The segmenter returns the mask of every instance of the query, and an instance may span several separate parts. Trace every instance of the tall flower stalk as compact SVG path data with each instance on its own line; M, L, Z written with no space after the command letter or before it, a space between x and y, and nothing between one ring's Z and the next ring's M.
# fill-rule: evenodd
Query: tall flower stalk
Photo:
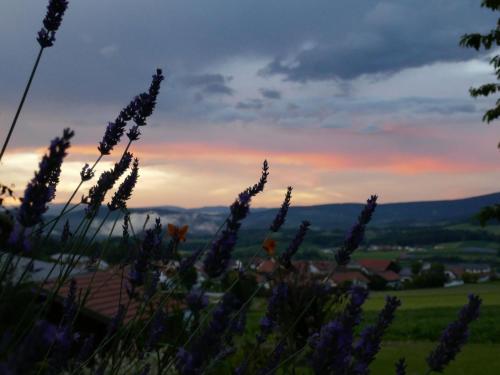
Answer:
M17 214L15 227L10 236L9 241L13 246L21 244L26 239L24 234L26 229L32 228L42 221L42 216L48 209L48 203L54 199L56 189L61 171L61 166L64 158L67 154L67 150L70 146L70 141L75 133L69 129L64 129L62 137L54 139L51 143L48 154L44 155L39 165L39 169L31 181L27 186L25 190L23 199ZM28 244L23 244L24 250L28 250Z
M49 0L45 17L43 21L43 26L38 33L37 40L40 46L40 48L33 67L23 93L19 104L0 153L0 161L1 161L8 145L27 96L42 56L43 51L47 48L53 46L55 39L55 35L61 24L63 17L68 5L68 0Z
M151 115L156 105L157 97L159 93L161 83L164 79L161 69L157 69L153 77L149 89L145 92L137 96L124 108L120 112L114 122L109 123L105 131L103 138L100 142L98 148L100 154L92 166L85 164L81 172L81 180L67 201L45 236L45 240L48 238L58 223L61 217L66 213L69 206L84 182L90 180L93 176L95 168L103 157L109 154L112 150L119 142L124 133L127 122L133 119L136 125L131 128L127 134L129 141L123 152L122 157L127 153L132 142L138 140L140 135L139 126L145 126L147 117Z

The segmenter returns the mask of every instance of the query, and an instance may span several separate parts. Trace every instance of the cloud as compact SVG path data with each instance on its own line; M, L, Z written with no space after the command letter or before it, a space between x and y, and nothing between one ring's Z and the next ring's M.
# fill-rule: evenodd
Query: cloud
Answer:
M272 89L267 89L261 88L259 91L263 97L269 99L273 99L278 100L276 99L281 99L282 95L280 91Z
M99 52L102 56L106 58L110 58L116 55L119 49L119 47L115 44L110 44L112 45L105 46L100 49Z
M262 100L258 99L250 99L250 100L238 102L236 105L237 110L238 109L251 110L259 110L263 108L263 104Z
M200 89L203 93L208 94L233 95L235 91L227 85L233 78L230 76L224 76L220 74L196 74L194 75L189 75L184 77L182 81L186 87Z

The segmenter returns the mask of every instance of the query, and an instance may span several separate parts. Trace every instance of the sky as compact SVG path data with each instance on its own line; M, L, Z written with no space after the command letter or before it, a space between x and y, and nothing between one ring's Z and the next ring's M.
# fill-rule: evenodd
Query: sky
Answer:
M70 127L76 134L64 166L55 202L64 202L77 184L83 163L92 163L98 155L97 146L109 121L138 93L145 91L157 66L166 73L156 110L131 150L140 160L140 179L129 206L169 205L195 207L230 204L239 192L258 181L262 160L267 159L270 166L269 181L264 193L253 201L256 207L279 206L289 185L293 186L293 203L299 205L363 201L372 194L379 194L381 203L441 199L452 199L500 191L499 125L481 123L482 114L492 105L494 99L469 97L468 88L495 80L489 60L496 51L480 52L459 47L460 36L469 32L488 32L496 23L498 15L480 7L476 0L369 0L363 1L341 0L140 0L71 0L53 48L46 49L10 145L0 167L1 183L13 185L20 196L52 138L61 134L63 128ZM35 37L45 13L45 0L7 0L0 3L0 139L6 134L38 50ZM122 152L119 146L99 164L98 172L110 168ZM92 180L83 186L82 195L92 184Z

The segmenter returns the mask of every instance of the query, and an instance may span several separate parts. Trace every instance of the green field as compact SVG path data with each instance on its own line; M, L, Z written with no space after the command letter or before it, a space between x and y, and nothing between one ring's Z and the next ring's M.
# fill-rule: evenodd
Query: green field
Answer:
M500 374L500 282L482 284L466 285L460 287L419 290L400 291L389 293L400 297L403 303L396 315L396 319L385 336L385 344L372 367L373 374L390 374L395 361L404 356L410 365L407 374L425 374L425 359L439 337L441 332L456 315L461 306L466 303L468 293L477 293L484 299L480 319L472 324L469 343L465 347L463 351L447 370L444 374L479 374L486 375ZM386 292L373 292L365 305L366 321L373 320L383 305Z
M426 364L425 359L430 351L434 348L434 343L426 341L399 341L391 342L385 342L384 346L371 367L371 374L376 375L381 375L394 374L394 363L400 358L404 356L408 364L407 375L424 375L426 372ZM500 374L500 344L472 344L465 345L463 350L458 356L447 368L443 373L449 375L496 375Z
M455 307L463 305L467 300L467 295L471 293L479 294L483 300L483 306L500 306L500 282L490 282L492 283L474 284L467 284L462 286L450 288L423 289L399 291L372 292L368 300L364 306L366 310L377 310L383 307L386 294L399 296L403 303L399 310L414 309L424 309L440 307Z
M402 291L372 292L365 306L362 326L373 321L384 304L386 294L397 295L402 301L402 305L398 311L394 322L386 334L383 347L372 367L372 374L383 375L394 373L394 364L400 357L405 357L409 365L407 374L425 374L426 366L425 358L435 345L442 331L449 323L455 319L459 310L467 301L467 295L471 293L479 294L483 300L480 318L472 324L469 342L453 363L448 368L444 373L460 375L470 374L493 375L500 374L500 282L473 284L452 288L426 289ZM262 315L266 305L266 300L258 298L249 313L248 324L251 331L257 330L259 320Z

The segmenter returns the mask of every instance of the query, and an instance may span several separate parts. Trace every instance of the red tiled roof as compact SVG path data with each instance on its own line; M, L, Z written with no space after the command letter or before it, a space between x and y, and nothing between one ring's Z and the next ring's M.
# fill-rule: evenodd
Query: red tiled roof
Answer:
M379 259L358 259L356 262L362 266L370 270L375 271L385 271L388 269L392 262L391 260Z
M314 261L313 260L312 265L321 272L329 272L335 267L335 263L331 261Z
M307 261L301 260L299 261L292 261L292 264L298 273L300 273L304 274L309 272L309 262Z
M353 281L359 281L368 283L370 281L363 274L357 271L350 271L346 272L337 272L333 274L331 278L335 283L340 284L348 281L352 282Z
M386 271L378 272L377 274L385 280L389 282L395 281L399 281L400 279L400 278L399 274L398 274L393 271L390 270Z
M277 267L277 263L275 261L271 260L265 260L259 264L256 269L258 273L272 273L275 269Z
M122 285L122 270L116 269L112 269L105 271L99 271L95 272L95 277L93 272L72 277L76 282L78 293L81 291L82 299L90 285L91 290L87 298L83 311L96 315L103 320L108 320L115 316L118 310L119 302L125 306L129 305L124 321L128 323L136 314L142 302L133 299L129 302L129 297L126 291L127 275L127 270L124 271L124 277ZM60 288L58 293L59 297L65 298L68 293L69 285L69 281ZM46 283L45 289L51 289L53 282ZM120 298L120 288L121 290L121 299Z

